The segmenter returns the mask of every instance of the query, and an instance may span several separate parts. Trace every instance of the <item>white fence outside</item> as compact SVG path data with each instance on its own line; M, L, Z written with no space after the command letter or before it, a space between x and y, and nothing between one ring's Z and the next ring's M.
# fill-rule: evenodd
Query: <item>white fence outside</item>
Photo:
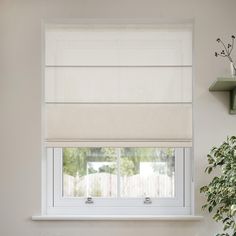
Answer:
M117 197L117 176L112 174L106 173L96 173L83 176L82 177L78 176L74 177L66 174L62 175L64 179L63 194L66 197L82 197L86 196L101 197ZM136 175L120 177L120 189L122 197L142 197L146 196L155 197L174 197L174 175L171 176L165 175L149 174L151 175Z

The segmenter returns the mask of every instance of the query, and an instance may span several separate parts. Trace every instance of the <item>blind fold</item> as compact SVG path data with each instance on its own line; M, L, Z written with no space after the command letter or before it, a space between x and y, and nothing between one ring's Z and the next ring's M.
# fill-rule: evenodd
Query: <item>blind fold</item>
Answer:
M48 146L90 146L94 145L103 146L144 146L177 147L191 146L192 137L192 48L191 30L187 28L162 29L158 28L137 28L128 29L120 27L108 28L78 28L49 28L46 32L45 99L45 141Z
M192 36L191 29L187 28L152 28L142 27L138 28L112 27L113 28L91 27L87 26L86 28L76 27L78 28L49 28L46 33L46 65L51 66L57 65L78 66L115 66L119 65L124 66L153 66L160 65L164 66L169 65L192 65Z
M166 102L191 103L192 97L192 67L153 67L149 68L143 67L93 67L89 68L85 67L74 67L70 68L66 67L52 67L46 68L45 75L45 98L46 102L89 102L93 103L102 102L157 102L162 103Z
M151 140L179 140L191 141L192 132L191 131L191 105L173 104L135 104L131 105L123 104L71 104L62 105L48 104L46 107L46 111L48 124L46 136L47 140L92 140Z

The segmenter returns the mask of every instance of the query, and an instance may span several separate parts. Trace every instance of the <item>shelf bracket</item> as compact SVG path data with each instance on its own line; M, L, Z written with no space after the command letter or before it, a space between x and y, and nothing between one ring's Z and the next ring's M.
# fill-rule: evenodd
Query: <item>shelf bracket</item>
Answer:
M230 91L230 114L236 114L236 87Z
M217 78L217 80L213 82L209 89L209 91L214 92L216 91L221 92L229 92L230 99L229 104L230 102L229 114L236 114L236 78L235 76L233 77L221 77Z

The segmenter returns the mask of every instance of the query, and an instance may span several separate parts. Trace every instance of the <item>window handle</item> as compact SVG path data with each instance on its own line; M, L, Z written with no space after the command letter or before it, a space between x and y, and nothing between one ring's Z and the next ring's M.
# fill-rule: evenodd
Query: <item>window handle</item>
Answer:
M145 197L144 202L142 203L147 204L152 204L152 201L150 197Z
M87 197L86 202L85 200L85 204L93 204L94 202L92 198L93 197Z

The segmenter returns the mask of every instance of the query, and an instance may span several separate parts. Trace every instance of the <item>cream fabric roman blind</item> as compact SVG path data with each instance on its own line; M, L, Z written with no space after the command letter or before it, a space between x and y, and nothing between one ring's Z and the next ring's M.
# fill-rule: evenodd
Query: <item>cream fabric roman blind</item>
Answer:
M124 146L189 147L192 143L192 30L190 26L114 26L81 25L72 27L64 26L47 26L45 37L45 89L44 93L45 107L45 142L47 146L59 147L80 146Z

